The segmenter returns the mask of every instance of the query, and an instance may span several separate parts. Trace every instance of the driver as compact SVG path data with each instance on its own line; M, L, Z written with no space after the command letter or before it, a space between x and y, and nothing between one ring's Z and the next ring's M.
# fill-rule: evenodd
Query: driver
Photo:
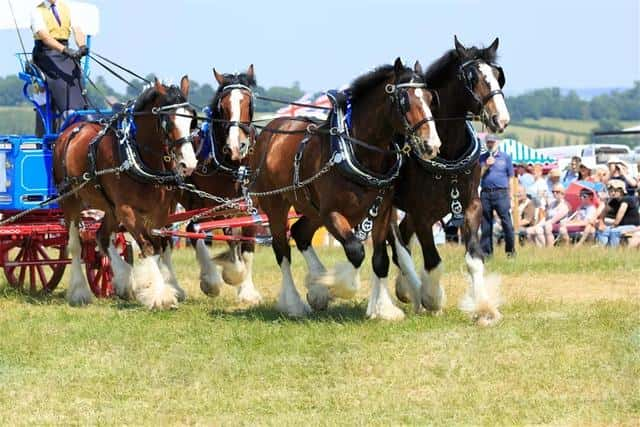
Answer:
M52 110L59 115L71 110L86 109L88 103L83 91L79 59L88 53L85 35L79 27L76 19L67 3L61 0L46 0L37 5L31 12L31 27L35 41L33 52L33 62L40 68L47 78L47 84L53 103ZM78 49L76 50L69 47L69 40L72 30Z

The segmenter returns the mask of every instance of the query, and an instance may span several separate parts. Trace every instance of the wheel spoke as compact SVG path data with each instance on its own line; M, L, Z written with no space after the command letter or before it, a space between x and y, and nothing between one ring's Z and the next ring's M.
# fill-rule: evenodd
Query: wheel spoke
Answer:
M42 266L38 264L37 269L38 275L43 285L43 288L46 288L48 284L48 281L46 277L46 274Z

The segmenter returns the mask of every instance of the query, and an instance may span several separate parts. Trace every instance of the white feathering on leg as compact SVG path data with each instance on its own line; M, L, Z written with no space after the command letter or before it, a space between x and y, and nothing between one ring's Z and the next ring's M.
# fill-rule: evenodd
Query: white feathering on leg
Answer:
M471 282L467 292L460 301L459 308L463 311L469 313L479 326L490 326L495 324L503 317L498 309L502 301L499 290L500 280L498 275L489 275L485 285L484 270L484 265L481 259L472 257L468 252L465 258L471 278Z
M204 241L205 240L198 239L195 248L196 254L196 258L200 266L200 287L203 293L209 296L214 297L218 296L224 283L221 276L218 271L216 266L210 256L209 251Z
M280 266L282 274L282 285L277 305L279 311L293 317L301 317L306 315L311 312L311 308L302 300L294 284L291 272L289 261L285 258L281 262Z
M133 269L133 290L137 300L150 309L162 309L171 308L177 306L177 299L175 290L171 287L166 285L163 277L158 266L158 254L151 257L146 257L138 260Z
M401 320L405 318L404 312L394 304L389 294L387 286L387 278L379 278L374 272L372 279L372 288L369 302L367 310L367 316L372 319L391 320Z
M262 301L261 295L255 287L252 276L252 271L254 254L251 252L243 252L242 255L245 265L246 272L245 277L238 289L238 298L242 301L249 304L254 305L260 304Z
M420 298L420 290L421 284L414 267L413 261L409 252L401 243L396 228L398 226L392 226L392 230L394 238L394 244L396 251L400 273L396 279L396 294L399 294L406 299L410 300L414 307L414 311L418 313L422 311L422 306Z
M70 284L66 294L67 301L72 305L85 305L91 303L93 299L93 294L84 275L81 263L81 258L82 248L77 225L73 221L69 228L69 233L68 248L72 260L71 267Z
M422 282L421 291L421 296L422 304L427 310L436 314L441 314L446 301L446 294L441 284L441 279L443 272L443 267L441 262L437 266L430 271L423 271L421 275Z

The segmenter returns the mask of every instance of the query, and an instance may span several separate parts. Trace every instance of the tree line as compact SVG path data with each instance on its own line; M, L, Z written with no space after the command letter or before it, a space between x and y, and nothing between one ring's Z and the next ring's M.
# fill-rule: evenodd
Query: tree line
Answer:
M545 117L582 120L598 120L602 129L615 126L619 120L640 120L640 81L636 81L632 88L597 96L589 100L581 99L574 90L565 94L558 88L551 88L534 90L521 95L507 97L507 104L514 122ZM89 98L95 106L102 107L107 106L101 93L115 100L120 101L133 98L142 90L144 83L135 79L122 95L109 86L103 77L99 76L95 80L96 89L88 84ZM0 106L17 106L25 103L22 93L23 83L14 74L0 79ZM304 93L297 81L291 86L257 87L257 93L267 97L293 101L301 97ZM212 100L216 89L209 83L202 84L191 80L190 101L198 106L205 106ZM257 100L255 110L259 112L272 112L283 106L275 102ZM154 76L150 75L146 79L151 80Z

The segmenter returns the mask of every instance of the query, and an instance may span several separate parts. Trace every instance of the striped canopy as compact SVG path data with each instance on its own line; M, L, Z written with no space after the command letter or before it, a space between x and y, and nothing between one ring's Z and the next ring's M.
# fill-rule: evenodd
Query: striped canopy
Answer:
M537 151L536 149L529 147L519 141L512 139L502 139L499 144L499 150L510 155L513 163L520 164L532 163L533 164L547 164L554 163L555 159L545 156Z

